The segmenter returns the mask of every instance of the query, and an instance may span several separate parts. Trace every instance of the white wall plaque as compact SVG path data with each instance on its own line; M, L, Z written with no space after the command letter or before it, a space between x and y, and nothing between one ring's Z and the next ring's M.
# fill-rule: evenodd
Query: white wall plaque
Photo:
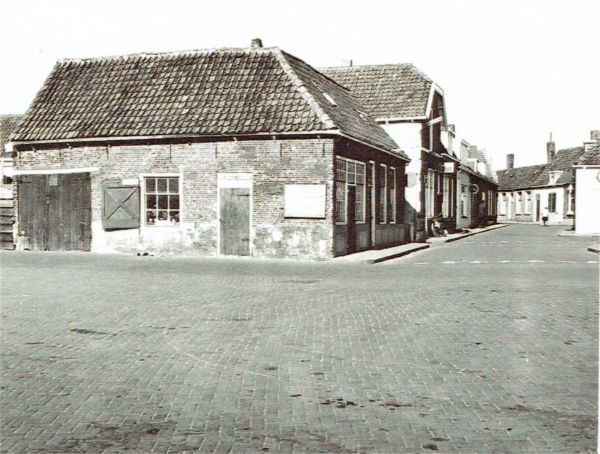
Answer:
M323 184L289 184L284 187L285 210L285 217L304 218L325 218L325 206L326 186Z

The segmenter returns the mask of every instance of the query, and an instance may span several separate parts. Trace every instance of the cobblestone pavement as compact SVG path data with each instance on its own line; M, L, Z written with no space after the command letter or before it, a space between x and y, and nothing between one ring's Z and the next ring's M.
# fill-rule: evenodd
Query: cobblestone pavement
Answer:
M180 258L112 256L77 253L2 253L2 290L1 447L3 452L337 452L595 452L597 433L598 299L598 256L585 251L590 239L557 237L558 227L514 225L377 266Z

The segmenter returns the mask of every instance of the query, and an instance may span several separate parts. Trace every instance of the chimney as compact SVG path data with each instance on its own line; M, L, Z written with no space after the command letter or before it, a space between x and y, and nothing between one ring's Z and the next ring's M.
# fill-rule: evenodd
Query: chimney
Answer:
M513 169L514 167L514 154L510 153L512 154L507 154L507 169Z
M251 42L251 48L261 48L263 47L262 40L259 38L253 38Z
M353 60L351 59L346 59L342 60L342 66L352 67L353 65Z
M555 144L552 140L552 133L550 133L550 138L546 145L547 151L547 162L550 163L552 162L554 157L555 151Z
M600 141L600 130L592 130L590 134L591 137L591 141Z

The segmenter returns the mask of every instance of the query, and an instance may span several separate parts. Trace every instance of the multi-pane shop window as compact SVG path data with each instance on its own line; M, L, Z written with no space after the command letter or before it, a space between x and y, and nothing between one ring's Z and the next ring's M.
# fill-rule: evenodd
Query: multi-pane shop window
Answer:
M396 223L396 168L391 167L389 171L388 184L389 189L388 206L388 218L391 223Z
M349 186L355 186L355 214L354 218L356 222L364 222L365 218L365 207L366 203L365 196L365 164L340 158L336 158L336 222L344 224L347 220L347 192Z
M380 168L380 178L378 179L379 187L379 195L378 199L379 205L379 222L384 225L387 221L387 209L386 211L387 203L387 166L381 163Z
M346 223L346 187L345 183L340 181L336 181L335 185L336 203L336 222L341 223Z
M178 225L180 221L180 205L179 182L179 177L145 177L145 219L146 225L159 226L169 226Z
M365 196L365 165L361 163L355 163L355 167L356 173L355 177L356 185L355 217L356 222L365 222L365 207L366 203Z

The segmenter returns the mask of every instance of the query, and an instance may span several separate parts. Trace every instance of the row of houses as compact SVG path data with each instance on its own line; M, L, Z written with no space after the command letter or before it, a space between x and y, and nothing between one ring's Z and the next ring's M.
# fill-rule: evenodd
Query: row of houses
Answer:
M278 48L264 48L258 39L249 47L58 61L6 146L12 157L11 178L17 216L13 231L18 250L78 250L104 252L136 252L325 259L355 252L427 239L436 220L447 232L496 221L496 184L489 171L484 154L466 142L456 140L454 127L448 124L442 88L411 64L337 67L317 69Z
M600 155L600 131L591 131L590 140L580 146L557 151L551 136L546 145L547 155L547 163L522 167L514 167L514 154L507 155L507 164L506 169L498 171L498 221L506 222L542 223L543 214L548 216L548 224L571 226L578 234L600 234Z

